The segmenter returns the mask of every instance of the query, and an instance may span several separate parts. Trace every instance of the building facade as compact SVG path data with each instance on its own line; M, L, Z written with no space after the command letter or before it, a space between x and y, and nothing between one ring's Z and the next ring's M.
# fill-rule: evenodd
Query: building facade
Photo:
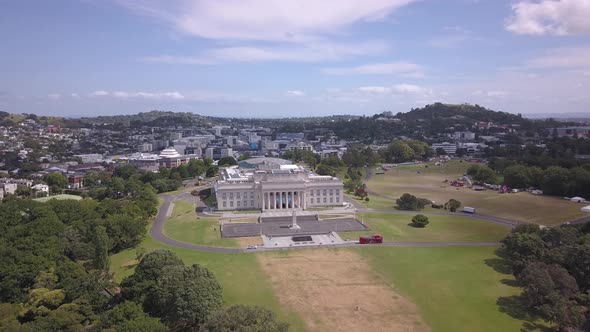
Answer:
M259 209L263 211L274 210L297 209L303 210L314 207L343 206L343 184L341 180L335 177L318 175L300 166L292 165L288 161L275 158L253 158L243 162L240 166L235 166L220 170L220 179L215 186L218 210ZM250 167L255 164L255 168Z

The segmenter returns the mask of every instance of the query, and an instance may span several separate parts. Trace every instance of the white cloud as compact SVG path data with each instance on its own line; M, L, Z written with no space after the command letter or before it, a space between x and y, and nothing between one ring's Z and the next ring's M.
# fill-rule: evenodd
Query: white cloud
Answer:
M386 86L364 86L357 89L359 92L375 94L420 94L427 95L432 93L432 91L413 84L396 84L398 85Z
M512 5L513 14L506 21L505 29L517 34L536 35L565 35L590 34L590 0L542 0L537 2L521 1Z
M109 92L102 90L98 90L89 94L90 97L98 97L105 96L109 95Z
M290 97L301 97L305 95L306 94L302 91L298 90L287 90L285 94Z
M380 42L369 42L350 44L342 43L320 42L312 42L304 45L281 44L272 46L257 47L251 46L238 46L209 49L202 52L194 56L175 56L167 55L150 57L144 58L145 61L152 62L178 64L209 65L221 63L277 61L308 62L318 62L367 55L378 54L384 52L388 47L384 44Z
M81 96L77 93L72 93L71 92L70 97L77 99L81 98L79 97Z
M321 70L324 74L337 75L364 74L370 75L373 74L387 75L398 74L407 77L423 77L423 70L421 66L413 63L401 61L399 62L366 64L354 67L343 67L325 68Z
M170 99L177 100L186 98L181 93L177 92L131 92L117 91L110 94L116 98L135 98L154 99L158 100L165 99Z
M59 94L54 93L52 94L48 94L47 97L53 100L57 100L61 98L61 95Z
M186 34L210 39L284 41L293 42L314 40L320 35L341 33L343 29L355 23L383 19L395 11L418 0L350 0L328 1L306 0L291 1L261 0L197 0L193 1L181 0L117 0L120 4L139 14L150 16L168 23L178 30Z
M590 68L590 46L583 46L579 47L560 48L548 50L544 55L534 58L527 62L527 67L531 68L550 69L586 69Z

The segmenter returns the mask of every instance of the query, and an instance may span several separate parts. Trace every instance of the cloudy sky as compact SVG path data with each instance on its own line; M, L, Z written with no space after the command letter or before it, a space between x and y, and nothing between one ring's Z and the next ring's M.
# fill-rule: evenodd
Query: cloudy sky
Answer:
M0 110L15 113L31 113L70 116L134 113L153 109L194 112L207 115L272 117L341 114L372 114L384 111L404 111L438 101L452 103L476 103L496 110L525 113L590 112L590 0L200 0L0 0Z

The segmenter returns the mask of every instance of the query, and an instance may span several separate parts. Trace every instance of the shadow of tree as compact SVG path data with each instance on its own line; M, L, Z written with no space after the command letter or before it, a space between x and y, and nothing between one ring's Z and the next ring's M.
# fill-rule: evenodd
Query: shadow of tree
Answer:
M527 310L526 304L524 302L522 297L518 295L512 295L514 296L499 297L496 302L499 307L500 312L505 313L516 319L531 321L530 315Z
M551 332L555 331L554 329L548 326L533 322L525 322L522 327L521 330L523 332L534 331Z
M506 285L509 286L514 287L518 287L520 286L518 282L514 279L504 279L500 280L501 283Z
M497 272L504 274L512 274L512 267L511 263L507 260L502 258L492 258L488 259L485 259L484 262L486 265L492 268Z

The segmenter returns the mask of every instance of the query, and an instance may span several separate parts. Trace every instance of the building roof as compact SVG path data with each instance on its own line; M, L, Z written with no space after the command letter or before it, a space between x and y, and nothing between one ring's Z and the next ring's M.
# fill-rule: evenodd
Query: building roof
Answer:
M291 161L279 158L265 157L255 157L257 158L252 158L244 160L239 162L239 166L242 168L251 168L249 169L257 168L258 165L270 165L272 164L280 166L283 165L291 165L292 163Z
M159 157L166 158L176 158L181 157L177 150L172 147L168 147L160 152Z

